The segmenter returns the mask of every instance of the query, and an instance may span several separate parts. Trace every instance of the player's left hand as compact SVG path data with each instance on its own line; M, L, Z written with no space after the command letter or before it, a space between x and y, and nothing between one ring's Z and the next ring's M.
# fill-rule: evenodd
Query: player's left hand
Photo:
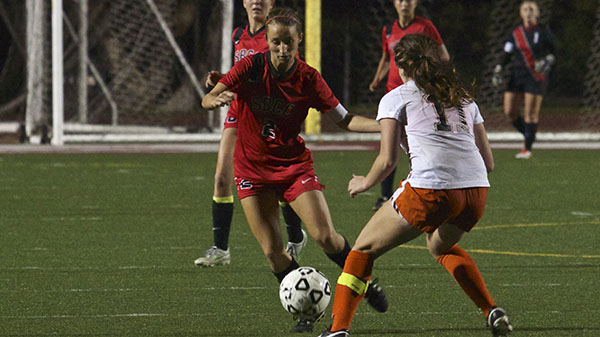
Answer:
M555 60L555 56L551 54L547 54L543 59L536 60L535 63L535 70L536 72L545 74L545 73L549 72L549 71Z
M348 185L348 191L351 197L355 197L358 194L363 192L367 190L365 187L365 181L366 177L364 176L358 176L353 174L353 176Z

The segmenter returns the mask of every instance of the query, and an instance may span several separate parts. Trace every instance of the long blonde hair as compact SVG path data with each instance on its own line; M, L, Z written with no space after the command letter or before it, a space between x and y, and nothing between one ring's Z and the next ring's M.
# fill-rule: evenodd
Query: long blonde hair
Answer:
M403 69L406 75L414 80L419 88L420 88L429 96L428 100L446 107L459 107L474 100L470 92L462 86L458 79L458 75L454 66L451 62L447 62L440 59L439 48L435 41L421 34L408 34L402 38L394 49L395 57L395 61L398 67Z

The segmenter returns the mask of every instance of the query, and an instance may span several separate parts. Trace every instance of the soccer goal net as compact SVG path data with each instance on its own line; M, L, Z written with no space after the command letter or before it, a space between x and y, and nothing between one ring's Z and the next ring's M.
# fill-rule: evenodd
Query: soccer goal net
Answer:
M5 25L0 25L0 33L13 37L6 52L0 56L3 66L0 73L0 130L22 124L24 137L49 132L54 142L201 141L218 141L225 111L206 111L201 108L206 73L210 70L228 71L232 65L231 30L248 22L242 0L57 0L51 1L27 0L23 2L0 2L0 16ZM550 25L558 40L557 63L550 76L550 91L544 100L540 128L541 132L568 131L578 132L599 131L600 125L600 1L571 2L568 12L578 12L577 20L570 20L554 0L539 0L542 23ZM321 1L321 72L336 95L351 112L374 116L379 99L385 92L383 84L374 93L368 89L381 57L381 34L383 27L398 19L392 0L369 1ZM514 27L520 23L519 12L520 0L499 0L468 3L421 0L416 14L433 20L459 70L478 85L478 100L492 131L512 131L502 112L503 90L490 85L491 72L502 56L503 42ZM308 0L276 0L276 6L289 6L305 17ZM585 36L585 42L572 46L568 36ZM324 118L322 131L338 131ZM557 83L568 89L564 97L558 97ZM300 57L305 58L306 40L300 45ZM19 76L18 71L26 66L26 76ZM574 50L580 51L575 55L568 54Z
M210 70L228 70L231 65L230 57L221 56L231 54L231 36L233 12L231 1L129 0L96 1L80 0L65 0L60 8L61 1L53 1L52 8L47 1L27 0L28 24L28 84L26 132L30 133L40 125L52 124L53 139L60 135L65 142L110 141L177 141L211 139L211 132L219 126L219 112L204 112L200 106L204 93L203 75ZM63 106L55 106L57 100L62 100Z

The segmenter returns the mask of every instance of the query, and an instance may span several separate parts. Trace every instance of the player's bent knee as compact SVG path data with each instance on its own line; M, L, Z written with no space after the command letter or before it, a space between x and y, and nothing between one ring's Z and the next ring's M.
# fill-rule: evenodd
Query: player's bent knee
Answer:
M318 235L314 238L321 248L322 248L327 251L331 251L336 249L337 248L335 244L336 242L335 237L336 239L336 232L331 230L322 230L324 231L319 231Z

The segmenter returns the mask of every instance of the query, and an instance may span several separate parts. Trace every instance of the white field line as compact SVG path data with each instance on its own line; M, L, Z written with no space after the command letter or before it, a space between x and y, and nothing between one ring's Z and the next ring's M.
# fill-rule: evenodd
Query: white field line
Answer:
M42 145L0 145L0 154L84 154L107 153L217 153L219 145L215 143L203 143L201 144L95 144L54 146ZM363 143L308 143L308 148L314 152L337 151L377 151L378 147L378 143L374 142L365 142ZM534 145L534 150L600 150L600 142L536 142ZM520 142L491 142L492 149L522 149L522 143Z

